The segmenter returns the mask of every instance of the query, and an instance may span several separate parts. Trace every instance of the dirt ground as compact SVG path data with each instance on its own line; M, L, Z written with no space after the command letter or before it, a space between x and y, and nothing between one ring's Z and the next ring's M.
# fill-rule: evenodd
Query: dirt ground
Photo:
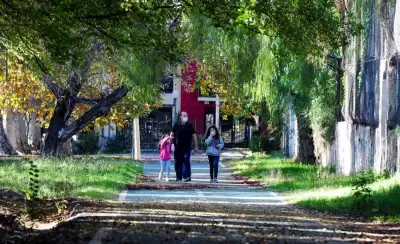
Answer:
M312 211L291 206L271 205L262 206L258 205L204 203L200 202L137 202L97 201L81 199L67 199L65 203L66 210L60 213L54 206L62 200L42 201L38 205L44 208L46 213L53 213L48 216L43 216L41 221L32 221L24 212L25 200L23 195L10 191L0 190L0 243L154 243L317 243L322 242L333 243L364 242L395 243L400 243L400 224L390 223L373 223L345 216L340 216Z

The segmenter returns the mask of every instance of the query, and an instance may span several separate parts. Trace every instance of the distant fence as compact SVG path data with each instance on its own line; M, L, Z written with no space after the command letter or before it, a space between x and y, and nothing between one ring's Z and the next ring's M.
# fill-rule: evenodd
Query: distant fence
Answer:
M157 149L157 144L164 133L169 133L172 128L172 124L171 120L158 120L154 118L139 118L140 130L140 139L141 149L145 151L153 151ZM228 120L222 120L220 125L221 133L225 143L225 147L248 147L250 134L250 130L256 130L255 126L246 125L246 119L240 118L232 118ZM128 123L126 126L116 131L116 140L118 140L118 144L128 149L132 147L132 123ZM204 134L203 132L207 129L204 121L193 120L192 123L198 135L200 140L203 140Z

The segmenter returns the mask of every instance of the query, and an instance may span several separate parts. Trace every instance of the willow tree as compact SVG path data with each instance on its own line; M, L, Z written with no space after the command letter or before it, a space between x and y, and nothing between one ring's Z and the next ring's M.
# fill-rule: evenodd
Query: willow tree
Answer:
M216 93L226 100L224 108L226 113L246 113L257 108L256 103L266 102L268 106L270 121L276 127L282 127L282 115L288 104L293 103L298 114L303 133L301 133L307 148L297 160L304 161L312 160L313 154L309 112L311 105L312 95L317 89L311 89L320 77L316 78L321 70L317 67L327 65L319 63L314 66L310 60L324 60L324 56L327 50L336 48L340 40L338 33L338 17L332 1L309 1L301 3L297 1L269 1L245 2L240 1L237 5L238 13L237 18L229 19L216 15L224 11L218 8L215 15L207 14L208 18L201 17L203 12L188 12L190 21L184 21L186 37L190 47L187 51L189 57L198 63L198 86L202 89ZM221 18L226 21L219 25L223 28L216 27L214 23L221 23ZM307 69L312 76L307 77Z

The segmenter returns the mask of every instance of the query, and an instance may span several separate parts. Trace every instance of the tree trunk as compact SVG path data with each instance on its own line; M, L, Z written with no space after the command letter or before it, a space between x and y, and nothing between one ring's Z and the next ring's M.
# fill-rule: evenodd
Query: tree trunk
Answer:
M57 104L52 117L50 123L45 139L44 145L41 154L43 156L47 156L54 157L58 156L58 150L61 144L65 142L92 122L97 118L107 115L111 107L125 96L129 90L125 85L123 85L108 96L100 100L96 101L94 106L81 117L69 125L67 125L68 119L74 107L77 102L84 102L83 99L76 99L65 93L62 97L66 99L57 100ZM87 103L90 101L84 101Z
M47 133L44 139L44 144L41 151L41 156L47 156L54 157L58 156L58 151L63 143L67 142L74 135L91 123L97 118L107 115L111 107L125 96L129 90L127 86L123 85L108 95L100 99L95 99L79 98L78 95L83 84L89 81L91 70L91 66L93 61L96 57L104 48L104 44L100 42L94 44L87 58L87 62L82 67L76 71L70 73L67 80L67 87L61 88L55 83L53 81L50 76L46 75L45 69L42 63L37 59L38 64L44 73L43 81L53 93L57 99L57 103L52 117L49 126ZM71 124L68 124L73 110L77 103L82 103L92 106L92 108Z
M46 134L43 148L41 154L43 156L50 156L54 157L58 156L58 148L61 143L60 142L59 138L63 128L65 127L67 121L65 119L70 116L74 105L70 101L70 96L68 92L64 92L62 98L57 100L57 103L50 121L49 127ZM71 104L73 107L67 106Z
M30 115L30 119L27 124L28 131L27 134L28 140L28 144L32 150L36 150L35 151L39 150L40 146L40 141L41 137L40 128L37 124L37 114L34 112L33 111Z
M37 123L37 112L30 112L26 114L26 125L28 130L27 131L28 144L31 149L32 150L37 151L40 149L41 131L41 130ZM36 111L38 108L38 101L36 101L32 96L29 101L29 106L35 109Z
M298 133L298 142L297 146L298 146L296 161L307 163L314 163L316 160L314 153L314 143L312 135L312 131L307 120L308 119L301 115L297 115Z
M13 149L19 153L17 154L30 154L31 152L30 148L28 144L27 129L28 129L26 123L22 114L15 112L9 112L3 117L4 129L6 134Z
M12 148L9 141L7 136L4 130L3 123L3 117L0 111L0 155L16 155L16 153Z

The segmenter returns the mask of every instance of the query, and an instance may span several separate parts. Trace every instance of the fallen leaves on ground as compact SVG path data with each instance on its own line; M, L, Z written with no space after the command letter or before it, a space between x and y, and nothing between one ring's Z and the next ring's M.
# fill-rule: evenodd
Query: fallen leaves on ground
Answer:
M257 181L253 180L246 176L238 175L234 174L232 175L235 180L238 180L242 181L246 184L256 186L262 186L262 184L261 184Z
M140 178L142 182L155 182L155 180L151 177L141 174Z
M368 223L358 219L353 219L346 216L335 216L321 215L317 212L303 210L293 206L259 205L250 205L234 203L230 204L221 204L202 202L180 202L168 203L160 201L155 201L132 203L113 201L107 201L84 199L68 199L68 209L73 212L72 218L67 221L61 221L54 229L40 230L17 228L12 232L10 226L15 227L14 222L1 221L0 235L12 243L88 243L93 240L103 243L198 243L208 242L217 243L262 243L269 242L313 243L325 241L343 241L393 243L400 240L399 230L400 224L378 223ZM17 203L8 201L24 201L23 195L9 193L9 198L0 196L1 201L10 207ZM1 212L9 211L4 207Z

